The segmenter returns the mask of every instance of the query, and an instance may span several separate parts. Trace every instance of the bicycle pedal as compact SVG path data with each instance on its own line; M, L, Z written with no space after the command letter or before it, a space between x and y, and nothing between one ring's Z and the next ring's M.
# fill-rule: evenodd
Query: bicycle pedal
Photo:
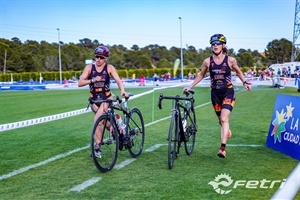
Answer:
M104 144L109 145L113 143L111 139L108 140L103 143Z
M120 142L119 145L119 150L122 151L124 147L123 143Z
M125 144L125 148L128 149L130 149L134 146L132 142L127 142L129 143Z

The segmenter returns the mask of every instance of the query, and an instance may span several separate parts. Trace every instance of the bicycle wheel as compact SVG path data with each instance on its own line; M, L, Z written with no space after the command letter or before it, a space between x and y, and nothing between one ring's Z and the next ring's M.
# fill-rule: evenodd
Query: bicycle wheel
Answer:
M107 172L111 170L114 166L116 162L118 154L118 149L119 143L116 129L116 125L113 120L111 127L115 130L110 133L110 132L105 125L109 125L110 120L110 116L106 114L104 114L99 117L94 124L91 135L91 139L90 146L92 158L96 168L102 172ZM101 156L97 155L95 151L96 141L101 141L100 144L100 150ZM102 132L102 138L99 132L99 131Z
M197 129L196 122L195 114L191 109L187 115L186 120L186 130L184 134L184 140L185 150L187 155L191 155L193 153L195 142L196 133Z
M172 169L173 167L175 158L177 158L176 145L177 147L178 139L178 129L177 127L178 123L177 118L176 111L173 111L170 123L168 138L168 163L169 169Z
M128 120L128 126L127 124L128 129L127 130L129 134L128 134L130 138L128 141L127 145L126 143L129 152L132 157L135 158L139 156L142 152L144 144L145 136L145 131L143 118L141 113L139 109L135 108L133 108L130 112L130 116Z

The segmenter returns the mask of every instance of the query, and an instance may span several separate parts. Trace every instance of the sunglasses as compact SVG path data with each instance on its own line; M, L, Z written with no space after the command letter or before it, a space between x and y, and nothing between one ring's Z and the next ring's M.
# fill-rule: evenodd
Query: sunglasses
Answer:
M224 44L221 42L215 41L217 42L212 42L211 45L212 46L218 45L217 46Z
M96 59L100 59L98 58L102 59L106 59L106 57L100 56L95 56Z

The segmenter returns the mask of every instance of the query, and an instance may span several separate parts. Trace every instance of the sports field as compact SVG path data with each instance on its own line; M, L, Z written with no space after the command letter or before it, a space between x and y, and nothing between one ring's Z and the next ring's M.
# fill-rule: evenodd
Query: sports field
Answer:
M93 114L89 112L35 125L0 132L0 199L105 199L270 199L292 171L298 165L299 161L266 147L265 143L277 94L300 95L295 88L275 89L268 86L253 87L253 91L248 92L241 88L237 88L236 103L231 116L231 124L232 137L227 144L227 156L224 160L216 156L220 143L220 128L210 102L210 90L206 87L196 87L195 101L198 127L195 149L192 155L186 156L183 147L172 170L168 170L167 159L167 137L171 104L168 100L162 102L162 110L157 109L157 101L160 93L167 95L176 95L181 93L183 87L168 88L161 90L153 90L149 88L128 88L127 92L133 92L137 97L128 102L130 107L138 107L142 112L146 127L145 145L141 156L136 159L131 158L127 151L121 151L114 169L106 174L97 171L90 156L89 147L90 134L92 126ZM87 107L88 90L77 90L12 91L0 92L0 125L15 122L55 115L85 108ZM227 187L213 187L213 182L226 177L238 185ZM300 190L294 198L300 200ZM117 90L113 89L114 94L120 94ZM263 188L260 184L265 179ZM219 194L223 192L228 194Z

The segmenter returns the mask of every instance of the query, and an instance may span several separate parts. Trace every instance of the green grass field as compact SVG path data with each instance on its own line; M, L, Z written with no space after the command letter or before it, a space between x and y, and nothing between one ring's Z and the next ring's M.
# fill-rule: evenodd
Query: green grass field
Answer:
M172 170L168 170L167 159L167 136L169 124L169 120L159 120L170 115L171 103L164 99L162 111L158 109L157 104L158 97L161 92L167 95L181 94L182 88L169 88L145 95L130 101L129 106L138 108L142 111L146 127L145 146L142 155L129 164L120 169L122 162L131 158L127 151L120 151L116 168L107 173L102 173L97 170L92 161L88 147L92 125L93 117L92 112L42 124L6 131L0 133L0 199L121 199L266 199L270 199L280 185L276 184L273 188L254 188L250 189L243 186L235 188L228 194L218 194L209 183L221 174L228 174L234 181L241 180L284 180L297 165L299 161L266 147L265 143L277 94L300 95L295 88L286 88L282 90L266 87L255 87L252 92L247 92L242 89L237 90L236 103L230 119L230 123L233 136L228 142L227 156L224 160L216 156L220 143L220 126L210 103L210 89L201 87L196 87L195 102L198 126L195 149L192 155L187 156L182 148L178 158ZM47 90L45 91L6 91L0 92L0 124L3 124L42 117L84 108L87 106L88 90ZM73 188L96 177L98 182L80 191L69 191ZM126 89L136 94L151 90L151 88ZM294 198L300 200L300 190ZM162 145L150 152L155 145ZM118 95L118 90L112 90Z

